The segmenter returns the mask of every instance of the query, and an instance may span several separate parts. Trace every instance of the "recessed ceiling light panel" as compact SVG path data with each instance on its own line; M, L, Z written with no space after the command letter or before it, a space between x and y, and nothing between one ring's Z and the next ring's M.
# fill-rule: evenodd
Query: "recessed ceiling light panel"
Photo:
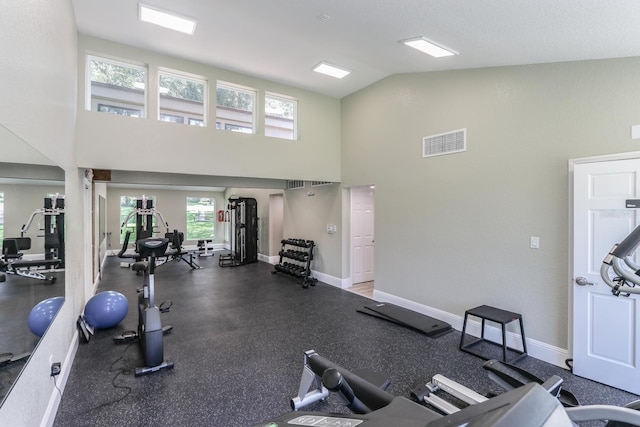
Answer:
M139 6L139 17L141 21L151 23L177 31L192 35L194 33L197 21L194 19L179 15L172 12L156 8L140 3Z
M346 76L352 72L348 70L334 65L329 64L325 62L321 62L313 68L313 71L333 77L340 79Z
M423 37L419 37L401 41L406 45L416 49L422 52L437 58L441 57L457 55L458 53L452 50L445 48L434 43Z

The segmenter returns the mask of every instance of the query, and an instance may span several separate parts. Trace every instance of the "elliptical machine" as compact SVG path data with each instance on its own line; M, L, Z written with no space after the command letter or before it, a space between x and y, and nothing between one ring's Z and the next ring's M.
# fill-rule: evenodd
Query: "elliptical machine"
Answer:
M136 368L135 375L137 377L158 371L162 369L170 369L174 367L174 362L164 360L163 343L163 335L172 330L172 326L162 326L160 315L170 310L171 303L164 302L158 307L155 303L154 275L156 258L165 255L170 239L162 238L149 238L136 241L138 253L142 259L147 257L148 261L140 261L133 264L132 269L137 272L142 270L144 278L144 284L138 295L138 333L131 331L113 338L117 343L130 342L136 340L140 341L145 366Z

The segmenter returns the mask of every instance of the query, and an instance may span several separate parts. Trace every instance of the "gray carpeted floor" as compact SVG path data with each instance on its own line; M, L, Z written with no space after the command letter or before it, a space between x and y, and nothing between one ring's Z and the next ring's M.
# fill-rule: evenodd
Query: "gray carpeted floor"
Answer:
M141 286L142 277L119 265L120 259L113 257L107 260L99 290L117 290L128 296L130 309L127 318L116 328L98 331L88 344L80 345L54 426L249 426L289 411L291 398L297 393L303 364L303 352L310 349L350 370L364 368L386 373L391 379L390 393L408 397L411 388L428 381L435 374L442 374L479 392L501 392L481 367L483 360L458 350L460 335L457 331L432 339L397 325L357 313L357 309L372 300L322 283L305 290L291 278L273 273L273 266L262 262L236 267L219 268L217 256L197 260L204 268L192 271L185 263L173 262L158 268L156 276L157 301L172 300L172 311L163 315L163 324L171 324L175 329L165 337L165 357L175 362L175 368L135 379L132 371L143 363L138 344L115 345L112 337L124 331L136 329L135 290ZM565 379L565 385L582 403L625 404L637 396L574 376L566 370L526 356L516 364L545 379L555 373ZM347 412L332 395L327 401L311 405L310 410Z

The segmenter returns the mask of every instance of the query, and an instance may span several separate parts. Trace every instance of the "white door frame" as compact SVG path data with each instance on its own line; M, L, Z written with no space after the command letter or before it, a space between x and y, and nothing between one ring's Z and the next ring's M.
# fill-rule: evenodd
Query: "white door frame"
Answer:
M573 356L573 286L575 285L573 281L574 263L574 255L573 251L574 237L573 228L574 230L574 212L573 208L574 186L574 173L575 165L579 164L614 161L619 160L640 159L640 151L620 153L613 154L573 159L569 159L569 196L568 200L569 208L569 226L568 235L569 239L568 243L569 253L568 272L567 276L568 308L568 353Z

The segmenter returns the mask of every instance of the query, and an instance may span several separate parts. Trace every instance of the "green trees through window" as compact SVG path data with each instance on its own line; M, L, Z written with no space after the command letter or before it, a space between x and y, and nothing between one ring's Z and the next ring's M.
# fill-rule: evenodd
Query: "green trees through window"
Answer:
M120 65L95 58L90 60L91 81L116 86L132 89L144 90L146 79L146 70L129 66Z
M211 239L214 237L215 223L215 206L214 199L210 198L186 197L186 204L187 221L186 228L186 240L192 240Z
M87 90L90 95L87 100L86 110L135 117L145 117L145 110L146 106L145 93L147 77L147 69L144 67L92 56L88 56L88 64L90 75Z
M144 118L152 117L165 122L204 127L213 119L213 114L209 114L210 97L214 94L210 90L207 78L180 71L160 68L150 69L146 66L113 59L87 55L87 65L90 75L90 80L87 85L87 110L95 111L117 115ZM215 128L235 132L254 134L262 124L258 119L263 112L265 136L298 141L298 100L287 95L267 92L259 99L259 89L217 80L215 90ZM148 115L146 108L149 96L158 96L158 110ZM148 81L157 82L157 88L147 88Z
M204 99L204 94L205 86L203 82L198 82L177 76L173 76L169 74L161 73L159 86L162 94L175 98L178 98L202 103Z
M207 90L207 82L203 79L198 79L184 76L163 71L159 71L159 120L164 121L199 126L204 126L205 110L205 102Z
M216 88L216 128L221 129L245 133L255 133L255 120L254 115L255 107L256 91L252 89L236 86L229 83L218 82Z

